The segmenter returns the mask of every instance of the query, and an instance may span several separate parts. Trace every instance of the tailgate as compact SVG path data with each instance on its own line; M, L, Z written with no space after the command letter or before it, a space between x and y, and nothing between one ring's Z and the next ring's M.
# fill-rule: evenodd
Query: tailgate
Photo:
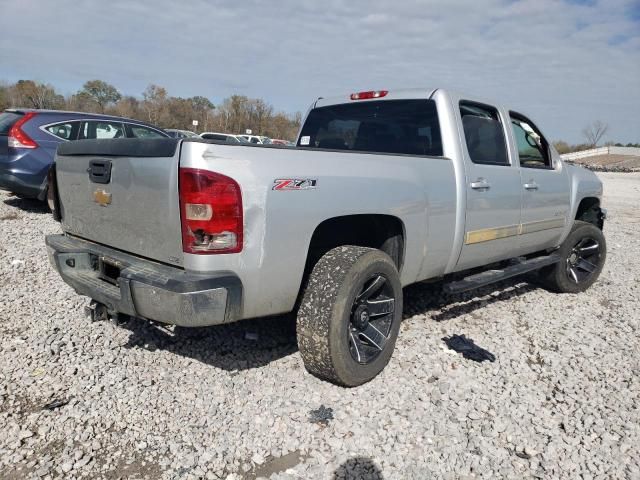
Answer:
M182 266L183 259L178 187L179 139L112 139L108 140L86 140L60 144L56 158L57 182L63 228L65 232L117 249L161 262Z

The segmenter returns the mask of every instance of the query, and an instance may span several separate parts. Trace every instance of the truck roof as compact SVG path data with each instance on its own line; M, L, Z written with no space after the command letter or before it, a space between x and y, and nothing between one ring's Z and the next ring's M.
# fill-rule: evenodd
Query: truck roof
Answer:
M438 89L420 88L412 88L410 89L375 90L372 90L379 92L386 91L387 93L383 97L379 97L368 99L362 99L357 101L389 100L410 99L418 99L422 98L427 99ZM348 94L338 96L326 97L319 97L313 107L319 107L347 103L352 103L351 95L359 92L353 92Z
M432 97L436 91L443 92L451 96L455 96L497 107L501 104L485 97L471 94L466 94L448 89L438 88L428 88L393 89L385 89L373 90L362 92L353 92L345 95L326 97L319 97L311 108L358 102L396 100L421 99L428 99ZM355 94L370 93L382 93L385 92L383 96L379 96L371 98L354 100L350 97Z

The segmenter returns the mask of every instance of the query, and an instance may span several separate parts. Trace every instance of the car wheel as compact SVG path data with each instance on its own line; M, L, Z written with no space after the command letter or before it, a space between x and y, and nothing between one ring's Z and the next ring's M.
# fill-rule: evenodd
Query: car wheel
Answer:
M382 371L389 361L394 349L402 317L402 290L396 266L387 254L377 249L352 246L342 246L331 250L319 259L309 277L297 315L297 337L299 349L306 369L312 374L340 385L353 387L368 382Z
M542 269L539 275L543 286L553 291L561 293L576 293L584 291L592 285L600 275L606 259L606 243L605 238L601 230L593 224L581 221L576 221L570 233L558 250L561 259L557 264Z

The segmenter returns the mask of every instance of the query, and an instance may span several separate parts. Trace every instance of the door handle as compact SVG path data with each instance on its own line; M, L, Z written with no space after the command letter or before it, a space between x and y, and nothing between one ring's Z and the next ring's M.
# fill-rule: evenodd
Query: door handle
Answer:
M531 181L530 183L526 183L523 185L526 190L538 190L539 186L538 185L535 181Z
M485 190L490 188L490 184L483 178L479 178L475 181L470 183L471 188L474 189Z

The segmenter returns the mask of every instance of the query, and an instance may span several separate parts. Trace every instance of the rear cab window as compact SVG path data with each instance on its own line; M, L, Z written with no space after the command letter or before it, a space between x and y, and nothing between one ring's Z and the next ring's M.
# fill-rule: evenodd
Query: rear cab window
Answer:
M497 109L491 106L469 101L461 101L459 106L467 149L470 158L473 163L480 164L510 166L504 129Z
M310 111L299 138L297 145L302 147L360 152L398 154L428 156L443 156L441 136L436 106L433 100L409 99L411 100L379 100L319 107Z
M9 131L13 125L23 114L15 112L5 112L0 113L0 135L8 136Z

